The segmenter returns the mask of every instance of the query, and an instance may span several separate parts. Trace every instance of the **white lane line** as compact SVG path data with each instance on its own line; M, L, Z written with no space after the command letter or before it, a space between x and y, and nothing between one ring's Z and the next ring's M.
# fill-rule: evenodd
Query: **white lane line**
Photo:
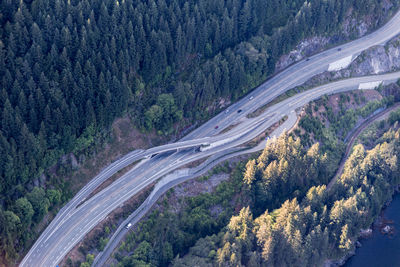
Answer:
M361 49L365 50L367 48L365 44L367 40L371 40L370 44L369 45L371 46L375 44L385 43L389 39L396 35L398 33L398 29L396 29L398 21L398 17L400 16L400 13L397 13L393 18L392 20L382 27L380 31L374 33L352 42L355 49ZM352 46L351 42L348 46ZM24 260L21 264L22 265L24 264ZM30 252L29 254L28 252L28 258L29 256ZM261 87L264 88L265 86ZM140 153L140 151L137 152Z

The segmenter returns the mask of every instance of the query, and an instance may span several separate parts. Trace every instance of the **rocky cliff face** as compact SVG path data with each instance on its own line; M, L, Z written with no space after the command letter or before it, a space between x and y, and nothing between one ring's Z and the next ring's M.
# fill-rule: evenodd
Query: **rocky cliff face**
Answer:
M322 50L327 46L330 41L330 39L326 37L322 37L316 36L318 37L313 37L305 40L298 44L296 48L287 54L280 57L279 61L275 64L275 72L278 72L284 69L288 66L292 64L301 60L306 57L316 53Z
M400 70L400 36L397 36L390 41L384 46L376 46L369 49L363 52L351 63L349 67L340 71L321 74L320 78L326 82L326 79L330 80L334 79L343 78L362 76L374 74L379 74L396 71Z
M379 46L373 47L368 50L363 52L349 67L350 73L353 76L359 76L369 74L379 74L387 72L395 71L400 69L400 35L392 40L384 46Z
M288 66L320 51L331 45L335 45L364 36L378 27L380 23L385 20L383 17L377 20L372 14L361 18L355 18L353 15L353 10L349 10L347 14L347 18L341 26L341 30L336 34L329 36L316 36L306 39L298 44L296 48L287 54L282 56L275 65L275 72L279 72ZM390 9L393 7L393 0L383 0L383 9L385 10L385 14L388 14Z
M384 46L375 46L363 52L345 69L338 71L327 71L315 76L303 84L301 87L306 88L310 88L340 79L354 77L398 71L400 70L400 35L391 40Z

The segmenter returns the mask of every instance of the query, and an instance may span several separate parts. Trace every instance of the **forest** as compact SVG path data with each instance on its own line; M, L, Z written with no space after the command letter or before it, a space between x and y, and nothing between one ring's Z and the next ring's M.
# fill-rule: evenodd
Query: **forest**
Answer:
M246 166L240 164L234 169L232 179L219 185L214 193L208 193L184 199L185 207L181 213L176 214L167 209L162 212L155 211L130 234L120 247L115 256L119 266L164 266L170 263L174 266L185 267L196 265L203 266L320 266L325 260L341 258L353 248L360 231L369 227L400 182L399 177L400 129L391 128L377 142L376 146L367 151L363 145L356 145L346 163L343 173L330 190L326 189L327 178L332 177L332 173L319 172L326 162L326 155L317 143L309 148L303 147L297 139L287 135L281 137L258 157L247 162ZM223 212L218 217L210 213L210 208L222 202ZM286 175L298 170L303 176L295 176L294 182L289 183ZM300 160L296 163L289 152L297 151ZM398 120L399 112L392 114L389 121ZM267 198L271 195L276 195L279 200ZM243 207L238 211L233 211L232 207Z
M371 13L377 26L385 20L386 9L381 1L329 1L311 0L307 2L296 0L287 1L237 0L214 1L210 0L149 0L145 1L133 0L25 0L17 1L6 0L0 2L0 163L0 245L1 263L13 262L31 244L36 235L31 231L53 207L71 198L60 184L48 181L45 188L32 187L33 181L70 151L78 154L95 145L95 138L108 130L113 120L127 113L141 131L157 130L162 134L169 134L173 124L185 118L191 121L204 120L216 112L215 101L222 97L235 101L273 73L276 61L304 38L317 35L336 35L340 41L341 25L349 15L356 19ZM358 37L355 31L349 38Z
M253 219L253 214L249 208L243 208L238 216L232 217L215 256L216 262L221 266L319 266L327 259L333 259L342 257L354 247L354 239L359 235L360 229L368 228L379 213L384 204L393 193L394 189L400 182L398 173L399 139L400 130L389 130L384 137L372 150L366 151L362 145L357 145L346 162L344 172L332 189L328 191L325 185L311 187L303 198L289 198L277 209L266 210L263 214ZM267 181L269 177L263 176Z
M217 259L218 244L225 240L224 234L226 225L230 225L239 211L241 216L243 211L250 217L249 213L259 216L267 210L277 209L287 199L293 196L304 197L308 188L325 183L334 170L328 171L328 161L336 161L320 149L318 143L309 148L305 147L300 143L300 139L285 134L275 142L269 144L260 156L245 163L238 164L235 168L226 170L231 174L231 180L218 185L215 192L185 198L183 202L184 207L183 211L177 214L168 210L162 212L154 211L121 245L115 257L120 262L119 266L164 266L171 262L179 265L187 261L187 267L197 263L203 266L207 266L203 258L200 262L192 261L194 257L188 256L181 259L173 259L178 255L184 255L190 251L189 255L194 251L196 256L204 257L206 260ZM220 204L222 212L217 215L213 214L210 209ZM230 255L222 257L220 263L229 262ZM129 256L123 256L127 251ZM169 249L168 254L164 249ZM244 208L240 212L240 207ZM254 242L249 240L244 242ZM232 266L236 266L235 262Z
M139 224L138 229L129 234L114 256L120 266L163 266L169 263L173 266L319 266L328 259L339 259L352 250L361 229L369 228L400 182L398 177L400 148L399 110L392 112L386 121L379 122L380 133L378 138L368 141L370 149L365 148L362 144L356 145L346 162L343 173L329 190L326 186L335 174L343 153L346 135L359 118L365 119L381 107L390 106L394 98L398 100L398 95L385 97L378 101L367 102L361 92L356 92L323 98L307 106L297 129L270 142L261 153L229 170L223 170L231 175L229 180L218 185L214 192L184 198L179 202L184 208L176 214L167 201L168 194L162 202L162 211L156 210L147 218ZM319 124L313 123L316 107L324 107L326 120ZM384 95L400 88L397 84L379 90ZM339 109L334 111L328 101L338 97ZM214 214L213 209L219 205L223 208L221 214ZM359 101L357 109L347 109L354 101ZM340 125L351 125L345 129Z

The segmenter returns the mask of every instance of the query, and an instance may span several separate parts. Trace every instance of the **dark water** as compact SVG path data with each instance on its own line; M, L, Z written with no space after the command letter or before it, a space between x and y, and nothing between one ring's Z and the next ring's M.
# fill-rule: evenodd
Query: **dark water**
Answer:
M356 254L348 260L344 266L347 267L383 267L400 266L400 193L395 195L392 202L384 211L384 218L388 220L393 220L394 224L388 224L395 227L395 232L393 236L389 238L387 235L382 235L378 229L374 229L373 234L370 238L361 240L362 247L356 250Z

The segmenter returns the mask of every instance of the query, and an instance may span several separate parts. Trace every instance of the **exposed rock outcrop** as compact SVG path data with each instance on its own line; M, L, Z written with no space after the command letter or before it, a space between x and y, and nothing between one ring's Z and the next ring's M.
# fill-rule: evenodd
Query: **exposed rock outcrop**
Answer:
M350 66L351 74L354 76L359 76L369 74L378 74L393 71L400 69L400 37L396 37L384 46L379 46L373 47L366 51L361 54Z

